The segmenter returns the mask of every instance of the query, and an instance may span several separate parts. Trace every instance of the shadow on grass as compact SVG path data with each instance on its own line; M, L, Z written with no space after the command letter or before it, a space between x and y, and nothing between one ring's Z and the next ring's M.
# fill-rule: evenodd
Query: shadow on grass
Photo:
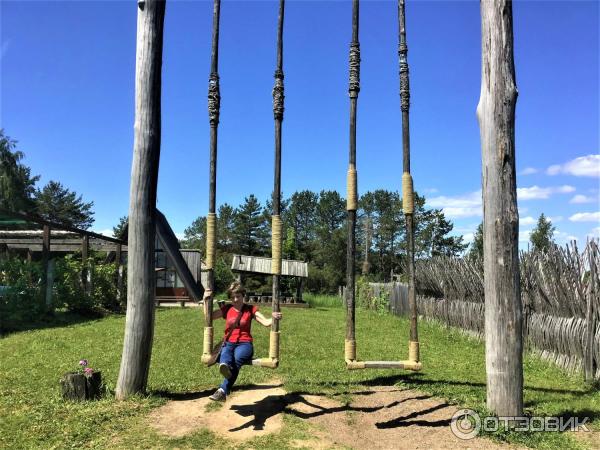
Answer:
M213 394L218 387L216 387L196 392L172 392L159 390L150 392L150 394L160 397L175 401L180 401L193 400L207 397ZM236 390L256 390L277 388L284 385L280 383L281 384L263 385L255 385L253 384L236 386Z
M20 324L10 328L11 329L0 329L0 338L3 338L13 334L28 331L54 328L65 327L82 323L98 321L106 317L113 315L117 316L119 314L105 313L89 313L83 314L65 311L58 311L53 314L26 324Z
M455 380L441 380L424 378L425 374L418 372L416 373L409 373L376 377L368 380L361 381L360 384L368 386L393 385L400 382L404 382L412 386L432 386L436 385L465 386L485 389L486 385L485 383ZM525 385L524 390L548 393L567 394L577 397L588 395L596 391L593 387L589 387L583 390L576 390L553 388L549 388ZM334 386L347 383L334 382L329 384Z

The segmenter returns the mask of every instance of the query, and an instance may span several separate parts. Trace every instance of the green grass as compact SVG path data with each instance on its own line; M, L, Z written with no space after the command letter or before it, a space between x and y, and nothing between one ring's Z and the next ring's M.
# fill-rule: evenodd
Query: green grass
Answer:
M218 370L200 365L203 320L200 309L165 308L157 310L154 343L149 381L149 395L118 403L112 399L118 373L122 347L124 316L114 316L88 322L11 334L0 340L0 448L71 448L75 447L166 448L235 448L235 444L204 430L177 440L159 435L146 426L147 413L172 398L203 391L212 391L220 381ZM336 297L308 297L312 309L283 309L281 367L274 371L251 367L243 368L238 381L238 387L279 378L288 393L307 393L331 395L348 402L358 385L396 385L419 390L485 413L485 373L483 344L458 332L430 322L420 322L421 354L425 369L420 373L401 373L382 370L346 371L343 364L345 321L345 313ZM532 415L587 416L593 418L592 428L600 429L600 392L581 384L581 375L571 376L535 357L525 356L525 410ZM357 310L357 352L360 359L405 359L407 354L408 320ZM65 403L60 397L58 381L63 373L74 369L80 358L87 358L93 368L101 369L109 394L101 401L85 403ZM244 445L256 448L288 448L292 440L310 438L309 426L296 416L284 415L284 429L277 434L252 440ZM541 448L580 448L567 433L519 433L495 433L491 438ZM253 330L257 357L267 356L268 351L268 331L255 323ZM215 336L222 334L223 321L216 321Z

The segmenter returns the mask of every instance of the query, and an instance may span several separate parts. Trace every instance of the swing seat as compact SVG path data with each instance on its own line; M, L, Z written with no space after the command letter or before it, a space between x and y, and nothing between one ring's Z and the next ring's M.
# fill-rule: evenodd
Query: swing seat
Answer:
M347 369L352 370L362 369L377 368L387 368L404 370L419 371L422 369L422 363L418 361L411 361L407 360L401 361L360 361L346 360L346 365Z
M274 369L278 368L279 360L276 358L259 358L257 359L253 359L252 361L252 365L255 366Z

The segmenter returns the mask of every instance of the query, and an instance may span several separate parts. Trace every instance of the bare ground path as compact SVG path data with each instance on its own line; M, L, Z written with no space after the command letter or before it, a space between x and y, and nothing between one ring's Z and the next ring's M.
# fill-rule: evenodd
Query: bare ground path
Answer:
M298 447L323 448L347 447L361 449L505 449L517 447L499 444L480 438L462 440L453 435L450 429L451 417L459 408L434 397L412 390L404 390L391 386L372 386L353 393L350 404L340 396L329 397L302 393L287 393L279 381L256 385L233 393L222 408L215 410L207 396L212 392L202 392L192 398L173 400L153 412L149 418L150 425L162 434L178 437L206 428L221 436L238 442L271 433L276 433L281 429L283 413L295 415L311 424L315 430L314 440L297 442Z

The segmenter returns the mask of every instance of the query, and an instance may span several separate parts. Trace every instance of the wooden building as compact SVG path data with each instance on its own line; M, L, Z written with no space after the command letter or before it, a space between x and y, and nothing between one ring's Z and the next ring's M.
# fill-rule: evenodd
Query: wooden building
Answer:
M302 261L288 260L283 259L282 264L281 277L292 277L296 279L296 290L295 295L286 292L282 292L280 302L282 305L307 306L302 297L304 281L308 276L308 264ZM244 277L255 275L271 275L271 258L241 255L233 255L231 270L237 275L239 280L243 281ZM251 303L271 303L271 293L255 293L249 292L246 299Z

